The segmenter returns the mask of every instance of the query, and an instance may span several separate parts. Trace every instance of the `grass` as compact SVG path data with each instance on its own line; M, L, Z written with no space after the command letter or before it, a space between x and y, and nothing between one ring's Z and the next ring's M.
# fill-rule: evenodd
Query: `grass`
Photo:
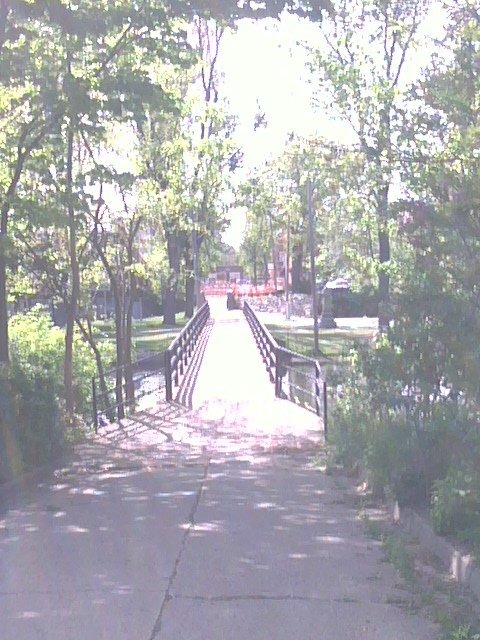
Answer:
M361 511L360 516L365 526L365 532L369 537L382 543L386 561L391 563L404 581L407 591L407 596L399 598L387 598L388 603L405 608L412 613L423 609L428 617L441 627L441 640L480 640L480 630L478 624L478 604L464 591L459 591L457 586L440 573L432 572L433 564L427 574L421 572L419 568L426 560L411 544L411 540L400 531L392 532L389 526L370 518L366 513ZM419 565L416 570L416 560Z
M396 533L387 533L381 523L372 519L364 513L360 516L364 524L367 536L382 543L386 558L395 568L405 581L407 583L411 585L414 581L415 574L413 558L408 549L404 537Z
M450 633L448 640L480 640L480 633L475 632L471 626L472 625L460 625L458 628Z
M189 319L185 319L183 313L179 313L176 317L177 326L173 327L163 325L163 319L160 317L153 317L142 320L137 320L133 322L132 333L133 342L136 353L139 359L147 354L163 352L182 328L186 325ZM97 321L94 326L101 332L103 339L113 341L115 340L115 329L113 320L106 321Z
M403 539L397 535L389 535L384 537L383 542L384 551L388 560L395 568L405 581L409 584L413 583L415 574L413 558L409 552Z
M367 328L350 329L331 329L319 331L319 342L320 358L330 362L339 359L341 355L357 341L371 338L373 334L372 330ZM313 356L314 350L314 337L311 325L297 325L294 327L286 327L280 324L267 324L266 326L275 338L284 341L287 348L303 355Z

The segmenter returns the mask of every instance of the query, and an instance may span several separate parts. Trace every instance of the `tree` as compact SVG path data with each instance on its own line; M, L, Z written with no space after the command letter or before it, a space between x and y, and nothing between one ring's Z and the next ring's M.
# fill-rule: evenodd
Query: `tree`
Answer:
M404 137L403 175L411 196L401 204L399 218L403 236L411 253L413 267L410 281L406 283L406 292L397 299L397 307L409 332L428 336L428 342L436 344L430 359L423 350L420 361L429 364L419 377L429 380L435 391L446 381L476 402L480 396L478 377L480 373L480 355L476 339L480 306L478 294L480 235L478 219L480 160L478 152L478 133L480 126L480 70L479 66L480 18L473 4L465 0L449 11L450 20L444 42L421 80L412 91L412 107ZM408 304L407 292L412 293L412 286L424 292L424 300L415 306Z
M277 204L278 194L277 176L267 166L263 172L256 171L254 176L243 183L238 190L238 196L237 204L247 209L247 218L246 231L241 249L244 257L243 261L245 265L253 275L253 281L256 287L259 277L259 270L262 278L266 283L269 279L269 263L274 264L274 280L277 281L277 259L276 252L278 225L278 208Z
M147 188L156 202L157 215L167 250L169 270L164 293L164 324L175 324L176 301L182 270L185 276L186 316L193 316L194 298L194 259L200 265L200 251L205 242L213 241L225 224L222 197L226 187L232 160L235 151L231 137L234 124L220 100L216 66L225 27L196 16L193 28L198 63L190 70L182 73L178 68L158 69L178 101L179 109L168 117L151 109L148 115L148 124L139 131L142 142L142 155L145 174L149 180Z
M24 172L46 136L55 128L57 119L62 117L64 109L55 92L58 75L58 65L53 49L46 44L39 29L42 20L51 22L45 7L24 2L13 3L1 2L0 7L0 53L2 60L0 75L1 96L0 101L0 120L1 124L0 145L0 358L0 365L7 365L9 360L8 339L7 268L10 257L9 220L12 209L16 204L16 195Z
M429 0L409 2L402 0L356 0L341 3L331 23L323 32L324 47L310 50L311 58L310 67L320 86L327 88L332 99L328 107L337 111L341 119L349 124L356 137L357 148L365 157L365 168L370 184L370 206L375 213L377 223L379 326L384 329L390 319L389 300L391 257L390 241L392 186L395 178L397 141L401 130L401 109L403 102L403 77L406 66L413 53L419 37L419 28L428 8Z
M445 39L438 43L428 67L411 89L409 104L405 106L398 158L406 195L390 209L396 218L400 285L393 290L394 322L388 333L380 337L372 348L355 355L357 367L347 386L345 402L337 415L340 438L358 446L372 473L385 487L387 483L399 500L408 501L423 499L432 505L433 520L438 530L451 533L461 529L463 539L472 541L472 531L477 526L480 495L478 420L480 353L478 343L479 317L480 227L478 221L478 204L480 200L478 134L480 123L480 57L480 20L476 4L467 0L446 4Z
M17 12L12 19L35 24L39 33L28 59L35 60L39 47L44 47L51 55L53 79L48 84L32 84L40 97L49 96L50 85L54 85L59 106L52 121L52 134L56 135L56 160L50 160L55 166L55 186L66 208L69 254L69 268L65 354L65 397L67 414L74 415L74 396L72 382L72 357L73 335L80 291L80 275L77 254L77 233L83 224L88 197L85 187L86 175L76 161L76 152L84 145L99 146L108 125L114 122L137 121L144 119L145 105L155 103L158 108L172 109L172 103L159 82L152 81L148 70L153 58L159 58L189 64L187 36L173 17L166 16L164 8L150 6L145 3L137 7L125 2L115 4L89 2L74 10L67 3L41 4L35 12L33 18L24 19L23 2L17 5ZM40 78L32 61L32 75L37 83Z

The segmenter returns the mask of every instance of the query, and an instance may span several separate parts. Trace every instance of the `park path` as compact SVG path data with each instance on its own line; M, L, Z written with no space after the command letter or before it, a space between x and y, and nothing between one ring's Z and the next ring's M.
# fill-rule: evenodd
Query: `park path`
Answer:
M315 640L319 638L385 640L435 640L439 630L422 616L406 611L407 598L392 567L384 561L380 543L366 538L348 480L322 473L317 466L322 453L322 436L316 416L276 398L258 356L254 366L255 346L240 314L225 315L220 306L212 311L215 318L190 410L160 403L76 448L74 457L49 475L0 489L0 640L247 640Z

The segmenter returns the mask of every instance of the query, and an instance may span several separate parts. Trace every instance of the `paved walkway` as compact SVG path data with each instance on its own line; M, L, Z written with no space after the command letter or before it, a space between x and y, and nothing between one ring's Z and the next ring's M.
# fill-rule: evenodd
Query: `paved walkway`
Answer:
M104 429L98 437L76 449L74 458L44 479L0 489L0 639L5 640L249 640L317 640L321 638L340 640L433 640L440 637L439 629L420 615L405 611L405 593L392 567L383 561L382 545L366 537L346 480L325 475L316 468L322 440L317 417L283 400L276 400L263 367L241 372L229 366L230 357L246 363L256 355L238 313L226 317L219 311L203 361L202 379L194 394L192 411L163 404L113 428ZM219 376L215 359L226 370ZM210 386L202 380L211 374Z

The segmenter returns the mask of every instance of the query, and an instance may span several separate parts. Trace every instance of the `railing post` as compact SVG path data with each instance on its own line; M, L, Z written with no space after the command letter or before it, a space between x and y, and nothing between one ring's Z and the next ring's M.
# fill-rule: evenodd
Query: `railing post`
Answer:
M317 416L321 416L320 409L320 386L319 382L320 378L320 372L318 362L315 366L315 407Z
M281 360L281 355L280 349L276 348L275 367L275 397L281 397L281 381L282 379L280 374Z
M97 401L96 386L95 377L92 377L92 406L93 422L94 428L96 435L98 432L98 418Z
M183 375L184 371L184 356L186 339L186 335L181 335L179 342L179 347L177 359L177 370L179 375ZM178 385L178 378L177 383Z
M165 382L166 402L172 402L173 398L172 381L171 358L171 354L170 349L167 349L164 354L165 362Z

